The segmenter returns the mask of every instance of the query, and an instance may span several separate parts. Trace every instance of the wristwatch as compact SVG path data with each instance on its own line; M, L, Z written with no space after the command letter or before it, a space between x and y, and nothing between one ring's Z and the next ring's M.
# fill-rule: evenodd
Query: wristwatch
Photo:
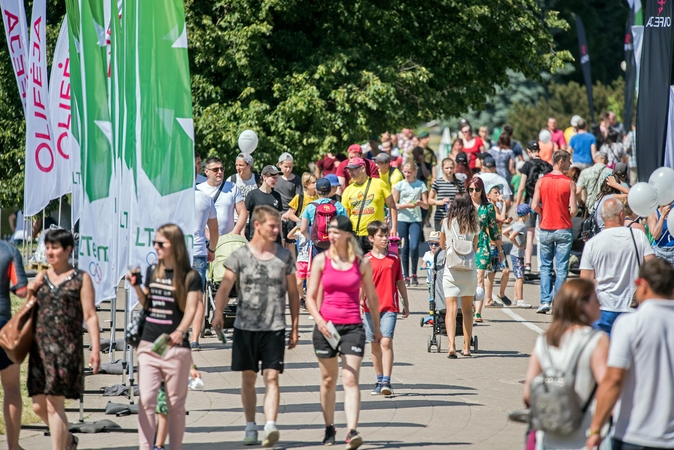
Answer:
M601 430L595 430L591 428L590 428L587 430L586 437L588 437L588 438L594 435L599 435L601 434Z

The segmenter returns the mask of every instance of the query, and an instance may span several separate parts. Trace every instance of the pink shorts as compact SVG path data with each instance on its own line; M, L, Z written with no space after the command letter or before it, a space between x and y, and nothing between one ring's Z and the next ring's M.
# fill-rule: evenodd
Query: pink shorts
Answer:
M304 279L308 279L309 277L309 262L307 261L299 261L297 262L296 263L296 278L299 280Z

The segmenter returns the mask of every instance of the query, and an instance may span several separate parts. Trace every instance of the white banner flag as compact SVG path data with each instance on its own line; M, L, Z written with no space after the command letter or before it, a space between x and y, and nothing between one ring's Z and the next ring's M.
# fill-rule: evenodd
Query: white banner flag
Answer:
M10 56L25 114L27 102L28 62L27 50L28 38L24 0L0 0L0 5Z
M29 73L27 89L26 140L26 165L24 196L24 216L33 216L37 214L48 205L49 201L55 197L58 175L58 166L63 159L56 150L53 140L49 116L50 112L47 78L48 74L46 56L46 0L35 0L32 13L29 52Z
M70 158L73 152L72 146L71 123L71 99L70 76L70 65L67 22L67 18L64 18L57 41L54 56L49 87L51 128L56 152L58 154L56 167L57 173L57 181L54 198L57 198L72 192L71 167ZM73 208L74 210L75 199L73 199Z

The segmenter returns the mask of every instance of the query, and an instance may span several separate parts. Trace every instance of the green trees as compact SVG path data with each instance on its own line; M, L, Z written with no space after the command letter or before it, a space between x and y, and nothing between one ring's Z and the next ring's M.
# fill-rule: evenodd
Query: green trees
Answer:
M542 70L555 71L571 58L568 51L555 51L549 29L567 29L566 22L558 20L554 11L543 14L534 0L501 0L492 3L479 0L339 0L327 2L304 0L238 0L222 1L186 0L197 150L204 155L214 153L232 162L239 132L247 128L255 129L260 138L256 165L271 162L283 151L291 151L302 166L330 148L342 151L352 142L367 139L371 134L440 117L453 117L480 105L500 87L509 84L509 68L529 78L536 78ZM0 131L0 146L15 153L9 159L20 157L22 150L21 113L3 36L0 40L0 99L8 99L9 107L0 107L0 126L7 124L13 139ZM3 180L0 196L3 202L19 199L21 180L10 186ZM0 177L6 176L0 167Z

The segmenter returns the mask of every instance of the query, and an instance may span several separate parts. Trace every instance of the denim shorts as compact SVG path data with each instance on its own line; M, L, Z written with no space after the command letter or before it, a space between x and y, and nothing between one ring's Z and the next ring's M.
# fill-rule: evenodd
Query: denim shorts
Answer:
M206 256L194 256L193 259L193 266L192 264L193 269L197 271L201 277L202 292L204 291L207 277L208 264Z
M393 312L380 312L380 330L383 338L393 339L397 317L397 313ZM365 311L363 323L365 329L367 342L371 342L374 340L372 319L370 313L366 312Z

